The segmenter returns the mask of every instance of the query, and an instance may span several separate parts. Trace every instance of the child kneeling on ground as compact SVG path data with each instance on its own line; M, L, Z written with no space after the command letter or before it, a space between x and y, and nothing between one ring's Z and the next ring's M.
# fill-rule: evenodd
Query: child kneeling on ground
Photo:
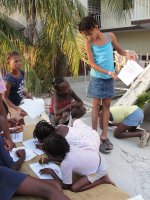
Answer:
M143 147L147 145L149 140L150 140L150 135L149 131L147 131L138 127L139 126L143 123L144 115L143 110L138 107L139 106L133 105L130 106L126 105L123 105L119 106L112 106L110 109L110 119L109 126L117 126L117 127L114 132L114 136L119 139L128 138L137 137L140 139L139 144L140 147Z
M106 183L107 184L114 184L109 178L107 174L107 169L108 171L106 160L98 153L94 151L88 150L84 150L78 147L74 146L69 146L69 145L65 138L60 135L56 134L52 134L54 135L49 136L45 142L43 146L43 149L49 158L49 161L59 162L62 174L62 182L53 170L48 168L45 168L40 171L41 174L50 174L56 180L62 184L63 189L69 189L74 192L79 192L87 190L92 188L100 184ZM75 181L73 181L73 175L74 173L81 176L82 177Z

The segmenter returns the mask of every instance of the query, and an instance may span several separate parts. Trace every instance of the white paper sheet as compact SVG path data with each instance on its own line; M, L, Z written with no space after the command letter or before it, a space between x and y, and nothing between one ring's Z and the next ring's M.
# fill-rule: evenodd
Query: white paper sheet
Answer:
M40 170L45 168L49 168L53 169L59 178L62 179L62 174L59 166L53 163L49 163L47 164L41 165L38 163L32 163L34 164L30 164L30 167L37 176L41 179L53 179L53 178L52 176L47 174L42 174L42 176L39 172Z
M26 158L25 161L28 161L34 158L35 156L36 158L36 154L31 150L24 147L19 147L17 148L13 148L11 152L10 153L11 158L12 157L14 162L16 162L19 158L16 153L17 150L21 149L25 149L26 154Z
M23 142L23 132L18 132L20 133L12 133L11 136L13 142L16 143Z
M136 196L132 198L128 199L129 200L144 200L142 196L141 195L137 195L139 196Z
M37 144L37 140L33 138L28 140L27 140L23 142L24 146L29 149L33 151L35 154L40 155L44 154L45 153L41 150L37 148L36 147L35 145Z
M42 114L45 110L44 105L44 101L43 99L39 99L33 98L33 100L31 99L25 99L23 100L23 104L20 105L20 109L21 108L26 112L27 112L28 115L33 119L36 117L41 115L41 112Z
M125 66L123 67L118 75L118 78L124 82L128 87L134 80L143 70L143 69L139 64L132 60L129 60Z

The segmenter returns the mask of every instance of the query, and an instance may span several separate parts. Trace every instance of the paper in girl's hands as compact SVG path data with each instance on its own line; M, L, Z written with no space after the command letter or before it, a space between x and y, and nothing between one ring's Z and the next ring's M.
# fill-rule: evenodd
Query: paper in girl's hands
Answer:
M118 78L124 82L128 87L140 73L144 70L139 64L132 60L128 60L127 64L123 67L118 75Z
M53 169L57 176L61 179L62 179L62 174L59 166L54 163L50 163L41 165L42 164L36 163L32 164L30 164L30 167L37 176L41 179L53 179L53 177L49 174L42 174L41 176L40 171L40 170L45 168L49 168Z
M26 112L27 112L28 115L33 119L36 117L41 115L45 110L44 105L44 100L42 99L38 99L34 98L32 99L24 99L23 102L20 106L20 108L24 110Z
M40 155L44 154L43 150L41 150L37 148L36 147L37 142L38 143L36 139L32 138L32 139L27 140L23 142L24 146L29 149L33 151L35 154Z
M35 156L36 158L36 154L31 150L24 147L19 147L17 148L13 148L11 152L10 153L11 158L12 157L14 162L16 162L19 158L16 153L17 150L21 149L25 149L26 154L26 158L25 161L28 161L34 158Z
M141 195L137 195L139 196L136 196L132 198L128 199L129 200L144 200L142 196Z
M21 133L12 133L11 136L13 142L16 143L23 142L23 132L19 132Z

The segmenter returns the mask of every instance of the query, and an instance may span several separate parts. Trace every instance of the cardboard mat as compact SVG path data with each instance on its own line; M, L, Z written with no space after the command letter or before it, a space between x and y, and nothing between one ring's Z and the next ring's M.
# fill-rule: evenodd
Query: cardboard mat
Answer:
M92 189L82 192L78 193L74 193L70 191L64 191L65 194L72 200L126 200L130 198L130 196L129 195L118 188L111 185L105 184L101 185L100 185ZM21 170L21 171L36 177L36 176L32 171L29 166L29 164L37 162L39 160L40 156L36 156L38 157L34 158L30 161L25 162L22 167ZM26 126L24 130L24 140L31 139L34 127L35 126ZM12 200L39 200L42 198L25 197L15 196L17 197L13 197ZM16 146L22 146L22 144L21 143Z

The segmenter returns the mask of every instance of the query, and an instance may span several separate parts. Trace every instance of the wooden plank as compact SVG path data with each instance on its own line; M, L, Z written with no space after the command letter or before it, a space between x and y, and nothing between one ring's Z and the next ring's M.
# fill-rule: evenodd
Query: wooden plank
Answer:
M122 105L133 105L136 101L139 95L143 94L141 93L149 89L150 87L150 63L139 76L135 81L124 95L114 104L115 106Z

